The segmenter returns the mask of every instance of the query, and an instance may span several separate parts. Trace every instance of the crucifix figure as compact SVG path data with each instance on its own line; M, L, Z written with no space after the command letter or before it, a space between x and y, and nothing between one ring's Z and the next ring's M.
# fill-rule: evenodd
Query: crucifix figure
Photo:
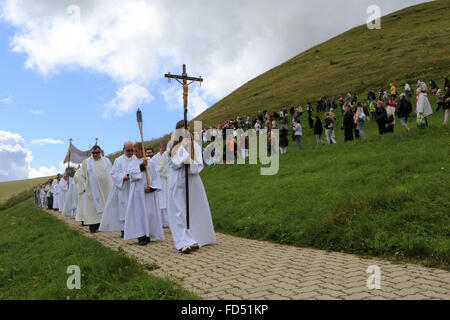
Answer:
M188 98L188 89L191 84L195 82L200 82L200 86L203 79L200 77L197 78L188 76L186 70L186 66L187 65L183 64L183 71L182 75L173 75L170 73L164 75L167 77L170 83L170 79L174 79L180 83L183 87L184 114L185 131L187 128L187 114L188 108L187 110ZM189 229L189 200L188 169L188 165L186 164L184 165L185 169L186 203L186 219L187 229ZM192 144L192 138L191 140L191 146Z

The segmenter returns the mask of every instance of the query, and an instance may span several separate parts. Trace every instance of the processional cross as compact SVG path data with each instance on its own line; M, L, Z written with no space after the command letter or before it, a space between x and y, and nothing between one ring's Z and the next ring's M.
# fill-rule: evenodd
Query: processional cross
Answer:
M184 112L184 118L185 130L187 130L187 114L188 108L187 110L188 98L188 89L191 84L195 82L200 82L200 87L203 80L201 77L196 78L188 76L186 70L186 66L187 65L183 64L183 71L182 75L173 75L170 73L164 75L170 83L170 79L174 79L180 83L183 87ZM189 165L185 164L185 185L186 193L185 191L186 197L186 220L187 228L188 230L190 225L189 222L189 195L188 172L188 166ZM191 146L192 144L192 138L191 140Z

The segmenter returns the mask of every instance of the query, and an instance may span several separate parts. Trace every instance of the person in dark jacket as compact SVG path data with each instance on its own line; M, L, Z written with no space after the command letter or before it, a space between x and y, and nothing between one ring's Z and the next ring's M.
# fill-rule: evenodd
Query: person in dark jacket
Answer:
M354 140L353 136L354 126L354 122L353 115L351 112L349 107L345 107L347 108L344 108L344 122L343 120L344 134L345 142Z
M368 94L368 100L369 102L377 100L376 99L376 98L375 94L371 88Z
M287 147L289 143L288 140L288 127L287 125L283 125L280 131L280 135L279 136L280 138L279 143L281 154L286 154Z
M403 92L400 96L400 99L397 104L396 109L397 116L405 130L409 133L410 129L407 124L410 111L411 113L412 111L412 106L411 102L407 99L405 94Z
M325 144L324 143L322 139L323 130L322 123L319 117L319 116L316 115L315 118L314 130L314 134L316 138L317 145Z
M314 128L314 121L312 117L312 114L309 114L308 117L309 125L310 129Z
M378 125L380 135L382 135L386 132L386 128L387 114L386 110L383 106L383 102L382 101L378 101L376 110L376 114L375 118Z

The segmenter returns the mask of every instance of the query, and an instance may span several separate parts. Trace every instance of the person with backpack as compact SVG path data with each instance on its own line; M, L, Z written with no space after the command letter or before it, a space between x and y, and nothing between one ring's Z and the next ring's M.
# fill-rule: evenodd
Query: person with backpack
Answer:
M405 94L403 92L400 96L400 100L397 104L396 109L397 115L402 125L407 132L411 131L410 130L407 123L408 123L408 119L409 115L412 111L412 106L411 102L407 99Z

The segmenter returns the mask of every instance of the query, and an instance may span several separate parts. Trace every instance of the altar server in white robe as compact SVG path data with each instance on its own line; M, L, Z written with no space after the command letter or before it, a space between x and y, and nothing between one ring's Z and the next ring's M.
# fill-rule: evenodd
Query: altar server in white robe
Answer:
M167 212L167 167L166 163L167 163L166 153L167 143L161 141L159 148L160 152L155 155L152 159L155 163L155 165L158 169L158 173L160 177L161 183L161 190L157 191L158 197L158 204L160 209L161 215L161 219L163 227L165 228L169 227L168 217Z
M69 177L69 185L67 193L66 193L64 205L62 213L65 216L74 218L74 211L76 210L78 199L78 191L72 177Z
M57 178L54 179L52 183L53 202L53 208L56 212L59 208L59 196L60 192L59 183L61 179L61 175L59 174L57 174Z
M59 197L58 201L59 207L59 212L61 212L62 213L66 202L66 198L69 188L70 183L72 182L72 178L70 177L69 176L67 172L63 175L63 177L59 183Z
M139 245L146 245L152 237L157 240L163 240L164 236L156 191L160 190L161 186L159 176L154 162L143 157L142 147L142 143L136 143L134 148L136 158L130 166L128 170L130 178L130 189L128 205L126 212L124 231L124 239L127 240L137 238ZM150 183L148 187L145 167L148 167Z
M46 195L45 189L47 185L45 184L41 186L40 191L40 195L39 193L40 199L40 204L42 208L45 208L45 193Z
M130 184L130 180L128 172L128 169L131 163L137 159L133 154L134 150L134 143L130 141L124 142L123 150L124 154L117 158L114 162L111 172L112 182L113 180L112 189L107 200L102 217L99 231L121 231L121 236L123 239L124 233L124 228L126 211L128 203Z
M97 232L100 225L101 219L105 204L111 189L112 181L110 174L111 168L111 163L109 159L101 156L101 149L97 144L91 149L92 156L89 158L83 161L83 165L79 176L83 193L85 193L85 200L83 216L84 225L89 225L91 234Z
M77 196L77 202L75 214L75 220L82 223L80 224L84 227L84 221L85 201L86 195L83 191L83 187L81 184L80 176L81 172L81 167L75 172L73 180L75 186L76 186L78 198Z
M177 122L176 128L177 130L172 134L172 138L168 145L167 165L168 187L169 198L168 207L168 213L170 228L174 240L175 248L183 253L187 253L196 248L209 244L214 243L216 239L210 209L205 190L199 174L203 168L202 149L194 140L194 149L190 145L190 138L185 138L180 143L181 135L189 136L184 129L184 120ZM190 229L187 229L186 216L185 170L184 166L187 162L189 165L188 172L189 194ZM193 150L194 157L188 150Z

